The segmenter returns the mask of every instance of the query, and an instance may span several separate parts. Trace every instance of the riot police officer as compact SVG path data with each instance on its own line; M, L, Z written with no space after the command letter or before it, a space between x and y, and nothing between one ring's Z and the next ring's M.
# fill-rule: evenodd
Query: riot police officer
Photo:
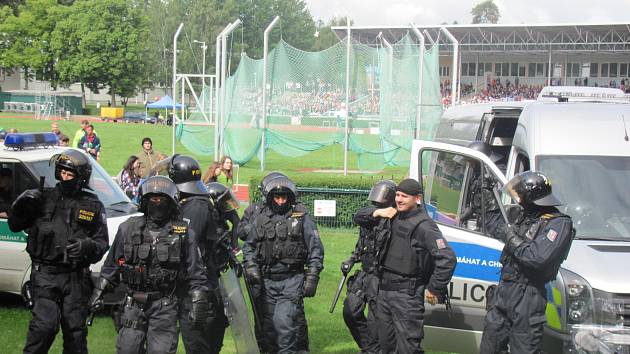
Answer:
M142 185L140 191L141 199L140 210L144 215L130 218L120 225L111 249L101 270L101 276L97 281L89 302L94 312L102 307L102 296L105 291L118 284L120 279L128 288L122 316L122 327L118 333L116 348L118 353L172 353L176 351L178 338L177 327L177 305L176 292L179 278L183 277L189 286L192 305L189 315L191 320L195 325L202 326L206 323L208 308L207 281L204 268L199 259L199 253L195 233L189 227L188 223L179 218L178 193L175 185L169 178L162 176L154 176L147 179Z
M356 262L361 262L362 268L349 278L346 297L343 304L343 314L344 320L355 341L363 353L381 353L378 341L378 330L376 324L375 317L378 288L377 263L377 233L378 219L375 220L372 216L376 208L387 208L395 205L396 184L390 180L384 180L376 183L372 188L368 197L374 207L362 207L353 217L354 222L360 226L359 238L351 257L341 264L341 271L346 276ZM369 310L367 318L364 313L367 303Z
M30 281L32 298L28 301L32 306L32 318L29 327L24 353L43 353L48 351L61 325L64 341L64 352L87 353L87 334L86 321L88 314L88 294L93 290L88 266L97 262L102 258L108 247L108 233L104 206L95 195L87 191L92 170L88 158L82 153L76 150L67 150L62 153L54 155L49 162L55 166L55 178L59 181L54 188L39 190L27 190L18 197L9 211L8 225L13 232L25 230L28 234L27 249L32 261Z
M180 198L180 213L182 218L188 222L190 229L194 231L201 251L202 259L207 271L209 294L209 306L208 317L203 326L196 326L189 316L192 304L191 297L187 290L187 286L183 285L178 288L179 310L178 314L181 333L185 348L187 353L219 353L222 345L227 320L223 314L223 306L218 297L218 276L213 258L212 250L217 239L217 225L218 221L214 216L215 210L209 199L208 191L201 181L201 172L199 164L193 157L175 154L167 162L167 169L169 176L177 186Z
M396 186L395 208L376 209L371 216L391 218L391 226L389 239L382 243L385 247L379 250L379 284L376 319L378 324L379 342L382 353L422 353L421 342L423 336L424 314L424 298L432 305L447 302L447 287L453 274L456 262L455 254L442 235L434 221L428 216L420 204L422 188L418 181L411 179L405 179Z
M504 240L505 244L501 259L502 265L501 278L493 298L488 300L490 308L485 318L484 329L480 349L480 353L496 353L507 352L509 342L510 353L539 353L538 347L542 337L547 299L546 283L555 279L561 264L568 255L572 240L573 230L571 218L554 207L562 204L552 193L551 182L540 172L526 171L512 178L503 189L522 207L521 213L511 213L510 223L505 228Z
M210 198L210 202L213 204L215 212L214 216L217 224L217 234L219 238L224 237L227 233L229 237L229 251L236 255L240 251L238 245L238 236L237 234L240 221L237 210L238 210L239 206L238 202L230 190L224 185L218 182L211 182L206 185ZM227 221L231 223L231 228L228 226Z
M243 247L245 272L251 284L260 291L263 335L269 342L263 351L274 353L298 353L297 338L300 334L300 325L295 320L304 316L303 297L311 297L315 295L320 273L323 268L324 250L315 224L308 214L306 208L297 202L297 191L293 182L288 177L278 177L270 180L264 187L265 203L256 217Z
M252 203L246 208L239 223L237 231L238 238L245 242L256 218L261 212L266 202L267 194L265 187L270 181L276 178L288 178L285 174L277 171L273 171L264 176L258 187L262 200L258 202ZM308 326L306 320L304 310L298 311L298 316L295 320L298 326L297 345L299 352L309 352L309 347ZM263 352L267 350L266 340L265 336L261 333L259 328L255 328L256 336L259 345ZM305 208L300 202L296 208ZM253 305L258 307L258 304Z

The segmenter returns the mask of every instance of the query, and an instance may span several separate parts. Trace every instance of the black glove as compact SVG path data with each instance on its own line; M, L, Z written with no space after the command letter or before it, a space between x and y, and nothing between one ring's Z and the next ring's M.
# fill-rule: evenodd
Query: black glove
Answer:
M20 215L36 216L40 213L42 205L42 193L37 189L28 189L23 192L13 203L11 207L13 213Z
M262 292L262 287L263 283L262 276L257 265L251 262L249 262L244 264L244 272L246 277L249 284L249 288L250 294L254 299L258 298Z
M68 256L71 259L69 260L78 262L90 257L94 254L96 247L95 243L92 239L86 238L84 239L74 239L68 240L68 244L66 248Z
M195 290L191 292L192 307L189 314L189 318L192 323L194 327L203 327L206 323L209 312L208 295L204 292L199 290Z
M319 278L318 274L314 273L311 273L306 275L306 277L304 287L304 297L314 297L316 293Z
M95 313L99 311L103 308L103 299L102 301L103 294L110 285L110 282L105 278L101 277L95 281L93 291L88 301L88 305L92 313Z
M519 246L524 242L524 240L516 231L512 225L506 225L505 230L505 247L507 251L511 253Z
M341 271L345 277L351 270L354 264L354 260L351 258L349 258L341 263Z

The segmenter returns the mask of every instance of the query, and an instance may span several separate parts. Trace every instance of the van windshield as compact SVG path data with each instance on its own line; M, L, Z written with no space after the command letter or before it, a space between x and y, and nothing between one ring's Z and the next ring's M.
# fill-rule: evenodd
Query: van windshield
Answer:
M539 156L537 160L540 171L551 179L553 187L553 192L564 204L558 208L572 217L574 226L577 232L576 238L604 240L619 240L630 241L630 198L628 198L628 181L630 181L630 157L618 156Z

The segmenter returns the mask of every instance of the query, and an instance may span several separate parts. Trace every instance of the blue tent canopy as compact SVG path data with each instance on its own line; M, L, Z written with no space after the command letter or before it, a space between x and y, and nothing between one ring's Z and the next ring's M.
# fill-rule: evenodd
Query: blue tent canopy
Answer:
M158 101L147 104L147 108L168 109L172 109L173 107L173 101L171 97L167 95L159 99ZM184 105L180 103L177 103L176 106L177 109L180 109L184 107Z

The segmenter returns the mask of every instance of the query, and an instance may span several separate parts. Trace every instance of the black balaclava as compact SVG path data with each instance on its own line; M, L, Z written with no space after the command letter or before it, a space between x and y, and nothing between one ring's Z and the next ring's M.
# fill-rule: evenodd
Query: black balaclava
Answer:
M149 199L147 202L147 215L149 220L153 223L157 225L164 225L170 219L171 209L170 201L166 200L161 203L157 203L153 202Z
M291 200L288 195L287 193L275 193L270 196L271 200L271 208L274 213L279 214L284 214L288 212L291 208ZM275 196L285 196L287 197L287 201L283 205L279 205L275 202L274 197Z
M62 194L66 195L70 195L77 191L78 189L78 185L79 181L78 176L74 178L69 180L61 180L60 182Z

